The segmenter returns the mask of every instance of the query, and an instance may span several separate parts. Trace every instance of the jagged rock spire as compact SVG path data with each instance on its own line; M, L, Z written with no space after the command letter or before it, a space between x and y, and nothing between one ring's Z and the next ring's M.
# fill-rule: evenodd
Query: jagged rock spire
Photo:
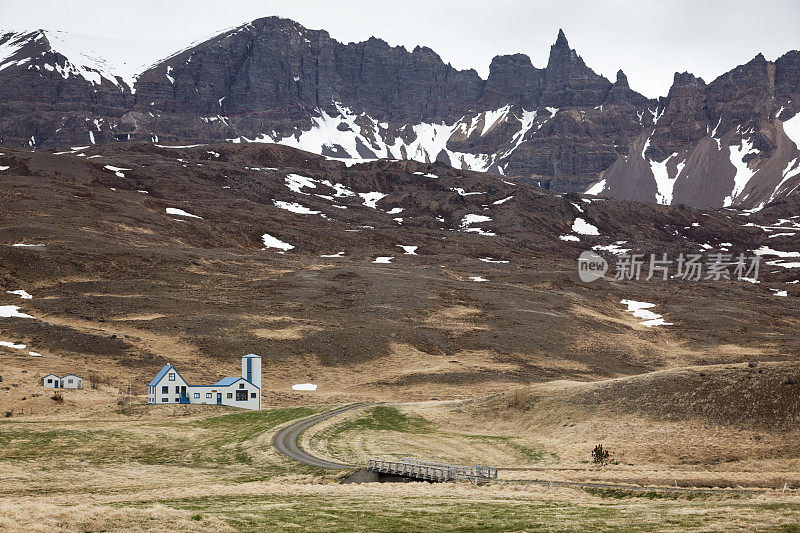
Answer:
M564 29L559 29L557 39L554 46L569 46L567 39L563 30Z
M629 87L629 85L627 77L623 71L622 69L619 69L616 75L616 81L614 85L616 86L625 87Z

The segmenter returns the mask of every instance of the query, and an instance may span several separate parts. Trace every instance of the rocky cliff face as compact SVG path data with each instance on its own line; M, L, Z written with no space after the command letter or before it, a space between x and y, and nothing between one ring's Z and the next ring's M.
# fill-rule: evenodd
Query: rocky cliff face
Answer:
M667 96L653 101L632 90L622 70L613 83L587 66L560 30L544 68L536 68L525 54L495 56L485 81L474 70L455 70L429 48L419 47L410 52L375 38L359 43L342 44L320 30L309 30L290 20L272 17L256 20L161 61L140 74L133 86L109 70L101 59L72 50L47 31L0 36L0 141L5 145L41 148L136 140L187 144L218 141L279 143L342 159L414 159L425 162L441 161L457 168L492 172L559 192L584 192L659 203L683 203L715 207L731 205L754 207L791 192L800 180L798 119L793 118L800 109L800 52L789 52L773 63L760 55L709 83L688 73L678 73Z

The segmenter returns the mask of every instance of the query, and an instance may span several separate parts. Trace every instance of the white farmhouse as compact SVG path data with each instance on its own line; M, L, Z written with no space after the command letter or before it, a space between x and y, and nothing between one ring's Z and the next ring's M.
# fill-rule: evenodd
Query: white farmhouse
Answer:
M62 377L56 375L51 373L42 378L42 383L45 388L58 388L81 389L83 380L79 376L72 374L68 374Z
M224 405L256 410L261 409L261 357L254 354L249 354L242 357L242 377L226 377L211 385L190 385L179 373L172 364L166 364L149 384L148 391L148 404L172 404L176 403L191 404Z

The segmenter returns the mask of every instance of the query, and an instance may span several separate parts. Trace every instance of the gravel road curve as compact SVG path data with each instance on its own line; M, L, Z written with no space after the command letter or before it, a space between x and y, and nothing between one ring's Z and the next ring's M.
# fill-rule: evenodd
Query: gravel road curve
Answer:
M327 412L315 415L296 422L284 428L277 433L273 440L273 444L277 450L291 458L306 464L328 469L347 469L354 468L355 465L344 464L330 461L313 456L301 449L298 444L297 441L301 433L310 427L322 421L350 410L374 404L368 403L350 405Z

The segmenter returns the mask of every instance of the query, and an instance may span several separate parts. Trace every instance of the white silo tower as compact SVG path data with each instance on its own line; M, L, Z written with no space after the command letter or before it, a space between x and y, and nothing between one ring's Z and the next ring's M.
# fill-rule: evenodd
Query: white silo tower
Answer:
M242 375L246 380L255 385L261 390L262 373L261 364L261 356L254 354L249 354L242 357Z

